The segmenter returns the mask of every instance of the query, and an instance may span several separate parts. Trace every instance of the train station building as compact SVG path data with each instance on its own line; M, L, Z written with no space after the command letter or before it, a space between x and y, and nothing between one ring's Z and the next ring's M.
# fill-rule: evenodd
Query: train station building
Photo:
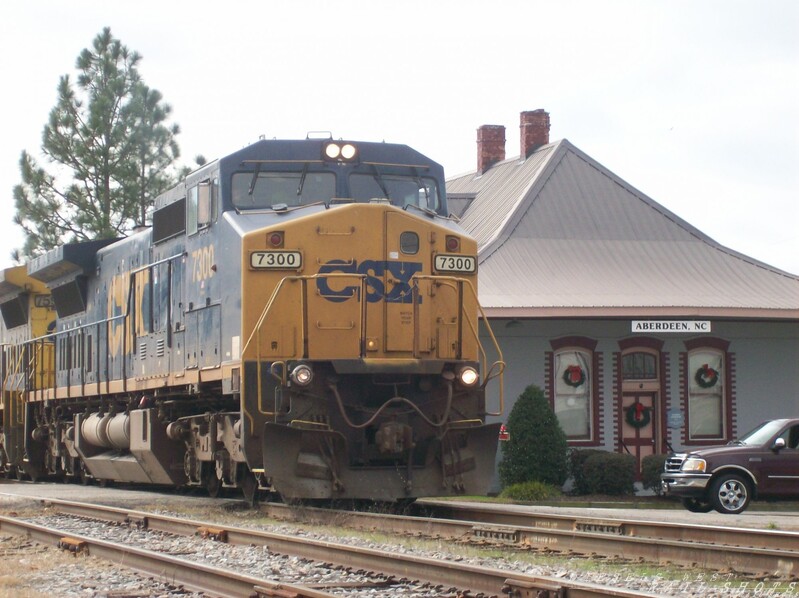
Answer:
M505 418L523 389L533 383L545 391L572 447L589 447L633 454L639 460L647 455L728 442L764 419L799 415L799 277L753 259L720 244L631 185L566 140L549 140L549 113L537 110L520 113L520 154L506 159L505 126L485 125L477 130L477 170L447 181L450 210L479 242L479 296L506 360ZM489 400L495 407L499 392L489 384Z

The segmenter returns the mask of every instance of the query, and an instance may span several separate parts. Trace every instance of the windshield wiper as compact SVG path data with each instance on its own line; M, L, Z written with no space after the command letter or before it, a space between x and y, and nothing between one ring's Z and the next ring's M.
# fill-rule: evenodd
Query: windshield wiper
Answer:
M372 165L373 176L375 180L378 184L382 191L385 199L390 199L389 193L379 172L376 167L377 166Z
M303 169L297 191L297 197L301 197L308 170L308 163L306 162Z
M426 185L424 184L415 167L413 169L414 179L420 189L424 190L425 200L425 207L429 208L430 203L429 192Z
M260 162L257 163L249 186L248 195L252 197L254 190L258 177L260 173L261 166Z

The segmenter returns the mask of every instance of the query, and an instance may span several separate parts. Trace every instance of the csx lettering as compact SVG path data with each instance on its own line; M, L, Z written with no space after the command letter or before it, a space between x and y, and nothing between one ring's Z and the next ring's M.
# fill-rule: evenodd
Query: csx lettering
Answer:
M366 260L360 263L341 260L331 260L320 267L319 274L338 273L364 275L366 280L366 301L372 303L384 300L390 303L412 303L413 299L410 282L413 275L422 271L422 263ZM350 298L359 296L359 286L353 285L346 285L338 288L338 283L342 283L348 279L336 280L336 277L319 277L317 281L317 288L321 296L330 301L337 302L344 302ZM394 279L394 285L387 291L383 278L387 273Z
M193 261L192 266L192 278L193 282L201 282L213 276L214 272L214 245L209 245L195 250L190 253Z

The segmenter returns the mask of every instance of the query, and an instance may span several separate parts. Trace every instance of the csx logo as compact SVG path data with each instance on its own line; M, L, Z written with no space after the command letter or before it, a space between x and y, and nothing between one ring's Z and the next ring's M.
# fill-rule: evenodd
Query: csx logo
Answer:
M366 301L372 303L384 300L390 303L409 303L413 301L410 282L411 278L414 274L422 271L422 264L409 262L367 260L360 263L341 260L331 260L320 267L319 274L337 273L365 275L366 281ZM321 296L330 301L337 302L343 302L352 297L359 295L359 286L352 285L341 288L334 288L346 279L336 279L336 277L319 277L317 281L317 288ZM394 279L394 284L387 292L384 277L387 273Z

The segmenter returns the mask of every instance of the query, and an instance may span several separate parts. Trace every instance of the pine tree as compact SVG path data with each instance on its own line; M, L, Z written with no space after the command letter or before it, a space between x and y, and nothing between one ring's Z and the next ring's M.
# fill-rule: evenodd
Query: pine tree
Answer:
M77 75L75 85L68 75L61 76L58 87L58 100L43 131L41 152L54 167L54 172L49 172L24 150L20 159L21 183L14 188L16 212L14 220L27 233L22 253L27 256L35 256L64 242L123 236L134 227L144 224L155 196L173 183L172 165L180 154L175 138L180 129L166 124L172 108L163 103L161 93L144 85L138 70L141 55L130 51L105 28L93 41L91 49L83 49L76 61Z
M503 458L499 465L499 474L503 487L523 482L536 481L562 486L568 476L568 446L566 437L542 390L538 386L530 385L517 400L508 418L507 427L511 439L502 443Z

